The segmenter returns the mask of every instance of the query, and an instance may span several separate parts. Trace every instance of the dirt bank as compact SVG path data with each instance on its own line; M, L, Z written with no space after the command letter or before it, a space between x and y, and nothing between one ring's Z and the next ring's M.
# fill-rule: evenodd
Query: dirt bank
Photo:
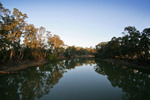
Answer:
M33 61L28 60L24 61L20 61L10 62L0 65L0 73L4 73L2 74L9 73L13 73L13 72L25 69L29 67L35 66L42 65L46 63L48 63L48 61L46 60L35 60Z
M125 65L134 67L146 69L150 70L150 63L145 63L147 62L143 63L145 62L140 63L135 61L128 61L117 59L103 59L103 61L111 62Z

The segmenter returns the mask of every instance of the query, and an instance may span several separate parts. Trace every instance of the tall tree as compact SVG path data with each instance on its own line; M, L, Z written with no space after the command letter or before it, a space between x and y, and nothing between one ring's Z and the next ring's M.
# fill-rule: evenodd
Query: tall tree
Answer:
M26 47L30 48L34 48L38 47L36 46L37 42L37 33L38 29L36 28L35 27L33 24L28 24L30 25L27 24L25 28L24 37L24 43Z
M64 46L64 42L62 41L58 35L53 35L48 41L48 42L52 47L53 52L56 56L59 55L61 49L59 48L62 48Z
M143 60L147 60L150 59L150 28L147 28L143 30L141 37L140 43L140 47L142 55L141 56Z

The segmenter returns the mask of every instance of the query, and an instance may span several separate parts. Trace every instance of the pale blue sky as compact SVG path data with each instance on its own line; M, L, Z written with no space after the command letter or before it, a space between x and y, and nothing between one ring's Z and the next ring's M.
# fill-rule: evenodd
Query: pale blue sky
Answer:
M146 28L150 27L150 0L0 0L4 6L12 11L14 7L15 8L16 8L23 12L27 14L29 18L27 20L28 23L32 23L33 24L37 27L43 26L44 27L48 30L52 32L52 34L56 34L60 36L63 41L68 45L72 45L86 47L94 46L101 42L109 41L113 36L122 36L121 32L123 32L125 26L134 26L141 31L145 28Z

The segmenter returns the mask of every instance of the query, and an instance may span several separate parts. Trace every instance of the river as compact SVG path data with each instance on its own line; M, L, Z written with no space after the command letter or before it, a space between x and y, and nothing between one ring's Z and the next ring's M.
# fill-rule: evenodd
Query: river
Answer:
M3 100L58 100L149 100L150 96L150 71L144 70L145 69L134 68L131 66L117 65L119 64L110 63L99 60L91 59L73 59L71 60L65 60L47 64L41 66L33 67L20 71L17 72L13 74L3 75L0 76L0 98Z

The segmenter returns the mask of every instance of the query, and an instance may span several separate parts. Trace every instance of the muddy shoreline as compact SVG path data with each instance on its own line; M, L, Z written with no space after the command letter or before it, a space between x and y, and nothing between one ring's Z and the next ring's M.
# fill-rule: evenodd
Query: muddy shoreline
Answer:
M141 63L134 61L129 61L117 59L103 59L103 61L105 61L119 64L130 66L137 68L140 68L150 70L150 63L143 63L145 62Z
M27 60L23 61L19 61L13 62L9 62L6 64L7 63L0 65L0 73L4 74L7 73L12 73L16 71L22 70L33 66L37 66L45 64L49 62L50 61L44 60L36 60L32 61L30 60Z
M9 62L2 64L0 64L0 74L14 73L14 72L25 69L31 67L42 65L47 63L51 63L53 61L50 61L43 59L41 60L30 60L16 61ZM68 58L64 58L60 57L56 59L58 60L57 61L61 60L65 60ZM90 56L91 57L84 57L80 56L82 57L75 57L78 58L94 58ZM71 59L76 59L74 58L73 58Z
M20 61L10 62L0 65L0 73L2 74L13 73L13 72L29 68L30 67L32 67L42 65L48 63L50 63L50 61L44 60L32 60L34 61L28 60L24 60L26 61ZM120 64L134 67L138 68L142 68L145 69L150 70L150 63L139 63L134 61L130 61L115 59L103 59L103 61L107 61L108 62Z

